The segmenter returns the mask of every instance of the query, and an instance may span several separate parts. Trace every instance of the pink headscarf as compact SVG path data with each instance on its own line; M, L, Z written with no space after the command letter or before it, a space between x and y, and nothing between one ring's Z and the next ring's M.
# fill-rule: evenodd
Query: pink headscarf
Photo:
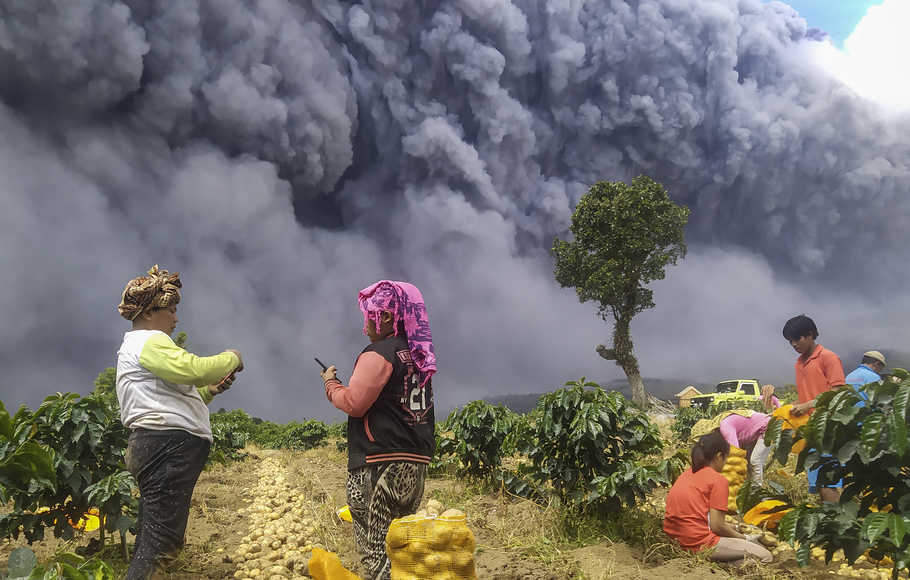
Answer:
M402 320L406 332L411 359L420 373L420 383L422 388L436 371L436 360L426 308L421 294L418 288L410 283L386 280L382 280L371 285L359 292L358 299L360 308L364 316L364 335L369 320L373 320L378 330L380 326L380 317L383 310L392 313L394 334L398 335L398 322Z

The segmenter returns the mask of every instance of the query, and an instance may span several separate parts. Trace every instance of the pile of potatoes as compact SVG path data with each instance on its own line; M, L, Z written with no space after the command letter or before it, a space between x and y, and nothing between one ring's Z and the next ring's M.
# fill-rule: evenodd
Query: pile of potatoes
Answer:
M476 580L474 556L475 542L474 536L467 526L465 514L457 509L443 510L441 503L435 500L429 500L426 507L413 515L393 520L386 538L386 550L391 562L391 580Z
M891 578L891 561L878 562L879 566L865 556L860 556L853 566L847 563L841 550L839 550L832 555L831 563L840 566L836 573L838 577L849 577L870 580L886 580ZM776 560L796 559L795 550L787 542L779 542L778 538L774 533L758 527L745 524L740 527L743 534L761 534L758 541L770 549ZM815 547L810 550L810 558L824 564L825 558L825 551L821 548ZM737 520L732 516L727 516L727 521L734 524ZM888 564L886 567L881 564Z
M740 532L747 535L758 535L757 541L764 546L770 549L774 554L785 548L789 548L789 546L780 544L777 536L772 532L756 526L748 524L740 524ZM735 523L735 518L732 516L727 516L728 522Z
M304 514L306 503L303 493L291 486L286 480L283 469L275 458L266 457L258 468L259 482L252 491L253 497L252 504L240 511L248 517L249 532L230 559L237 567L233 577L240 579L262 579L273 580L308 577L307 563L314 547L324 547L316 544L314 519Z

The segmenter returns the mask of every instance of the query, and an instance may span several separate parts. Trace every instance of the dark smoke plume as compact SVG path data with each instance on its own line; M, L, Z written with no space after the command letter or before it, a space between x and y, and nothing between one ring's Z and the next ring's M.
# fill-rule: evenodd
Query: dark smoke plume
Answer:
M380 277L407 278L423 289L441 362L436 386L443 406L488 394L548 390L582 374L599 379L618 376L592 350L611 330L553 281L547 251L555 235L564 236L574 204L594 181L650 174L692 209L690 257L657 286L657 309L642 316L635 329L645 374L712 379L723 373L789 378L791 354L779 336L782 321L801 310L815 314L829 346L900 344L910 337L882 316L908 311L889 289L907 281L901 261L910 240L910 122L859 98L807 58L807 46L824 38L784 3L753 0L468 0L434 1L51 0L0 3L0 194L0 264L7 276L0 294L2 393L9 405L59 390L86 390L95 372L113 362L123 325L114 308L124 281L155 263L183 273L187 291L179 315L198 352L236 346L247 354L249 370L223 403L277 419L333 415L322 397L312 353L348 368L362 343L355 291Z

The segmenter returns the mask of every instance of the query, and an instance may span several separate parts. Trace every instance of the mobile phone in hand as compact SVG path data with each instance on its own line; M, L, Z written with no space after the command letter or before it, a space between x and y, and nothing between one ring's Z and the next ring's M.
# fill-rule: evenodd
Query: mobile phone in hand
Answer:
M221 381L215 385L216 389L219 394L230 388L229 380L232 381L235 379L236 370L230 373L225 377Z
M315 360L317 364L319 364L322 369L323 373L324 372L328 369L328 366L323 363L318 357L314 357L314 361ZM336 373L335 378L339 380L340 380L339 376L336 369Z

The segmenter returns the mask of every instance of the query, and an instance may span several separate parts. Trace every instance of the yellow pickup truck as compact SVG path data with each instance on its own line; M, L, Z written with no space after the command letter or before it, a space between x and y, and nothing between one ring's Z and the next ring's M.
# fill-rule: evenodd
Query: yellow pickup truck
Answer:
M726 401L738 401L751 402L761 400L761 385L757 379L731 379L722 381L716 385L714 393L702 394L690 398L691 406L702 409L707 409L711 404Z

